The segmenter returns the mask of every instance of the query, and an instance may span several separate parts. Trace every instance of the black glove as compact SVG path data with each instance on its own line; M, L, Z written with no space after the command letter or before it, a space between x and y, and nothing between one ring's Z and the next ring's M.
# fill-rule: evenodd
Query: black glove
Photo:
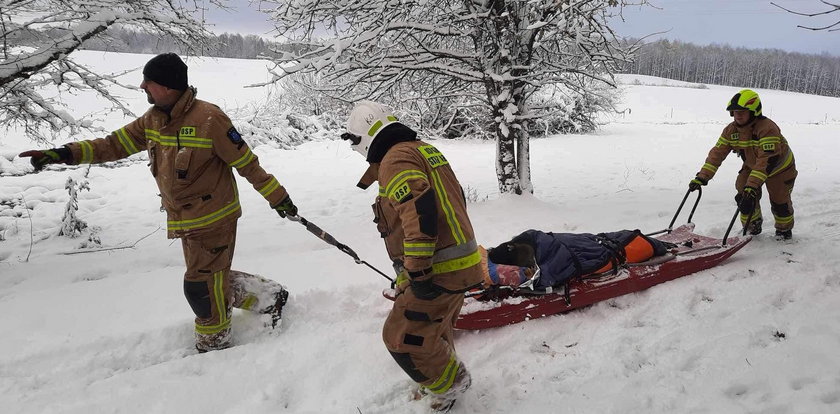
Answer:
M412 291L416 298L424 300L431 300L437 298L442 292L433 282L431 277L420 280L418 280L424 276L433 274L432 268L428 268L421 271L415 272L407 272L409 278Z
M706 186L708 184L708 180L698 176L691 180L691 181L688 187L690 192L697 190L702 186Z
M736 200L740 213L746 216L751 216L755 209L756 205L756 201L758 197L758 190L754 187L746 186L741 194L736 195Z
M36 171L40 171L46 164L64 163L66 164L72 161L72 153L68 147L55 148L41 151L42 150L30 150L19 154L19 157L31 157L30 161Z
M294 204L288 194L281 202L273 207L282 218L286 218L287 215L292 216L297 216L298 208Z

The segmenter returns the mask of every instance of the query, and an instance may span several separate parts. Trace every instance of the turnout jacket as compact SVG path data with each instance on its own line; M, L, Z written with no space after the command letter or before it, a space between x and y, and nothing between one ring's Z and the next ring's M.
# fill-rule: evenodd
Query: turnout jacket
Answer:
M196 99L196 89L191 87L179 99L169 113L154 106L139 118L104 138L75 142L66 145L72 152L74 164L97 163L121 159L144 150L148 152L150 168L159 188L163 207L167 213L168 238L175 238L206 231L235 220L242 214L232 168L236 168L273 207L287 196L285 188L259 165L258 159L233 126L230 120L218 106Z
M730 152L736 152L743 160L745 167L751 170L745 186L757 188L761 187L767 179L789 168L794 162L794 156L776 123L768 118L762 116L743 126L738 126L734 121L726 126L716 144L710 151L701 170L697 173L698 177L709 180L714 176L718 168Z
M379 184L379 192L373 207L377 228L384 240L389 257L394 261L396 270L401 267L415 275L431 267L432 275L417 276L424 279L431 277L435 285L451 292L461 292L480 284L483 279L480 267L481 258L470 221L466 211L466 203L463 191L448 161L440 151L430 144L417 140L393 143L379 163L373 163L358 185L366 189L374 178ZM380 135L392 132L384 129Z

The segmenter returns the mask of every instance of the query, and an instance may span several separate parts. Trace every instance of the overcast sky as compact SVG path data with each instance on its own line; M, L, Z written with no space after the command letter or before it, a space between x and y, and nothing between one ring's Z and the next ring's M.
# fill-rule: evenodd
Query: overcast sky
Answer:
M613 27L620 36L640 37L656 33L651 39L665 38L699 44L726 44L751 48L775 48L783 50L817 54L825 52L840 57L840 30L833 32L807 30L796 26L825 26L840 20L840 12L818 17L804 17L788 13L772 5L769 0L649 0L656 6L630 7L624 9L624 21L616 20ZM272 27L265 14L256 11L260 1L232 0L232 4L236 11L230 13L217 10L208 11L206 19L216 25L214 31L271 36ZM775 0L776 3L790 9L803 12L820 12L829 8L818 0Z

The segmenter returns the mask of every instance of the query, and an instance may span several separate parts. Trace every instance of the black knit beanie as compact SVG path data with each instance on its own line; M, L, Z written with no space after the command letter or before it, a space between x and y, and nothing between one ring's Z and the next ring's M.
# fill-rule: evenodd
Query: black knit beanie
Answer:
M526 232L503 244L488 250L488 256L489 260L496 264L513 265L527 267L535 266L535 250L533 238Z
M187 66L176 53L165 53L156 56L147 62L143 70L144 79L152 81L172 89L184 91L188 88Z

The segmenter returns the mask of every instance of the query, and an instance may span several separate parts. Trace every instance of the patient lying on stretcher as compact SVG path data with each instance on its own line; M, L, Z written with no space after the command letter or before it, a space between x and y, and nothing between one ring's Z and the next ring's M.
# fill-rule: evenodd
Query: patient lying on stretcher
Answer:
M528 230L508 241L488 250L480 246L485 288L495 285L518 286L528 281L539 271L538 276L534 279L532 289L543 289L560 286L576 277L605 272L627 263L640 263L666 254L676 246L670 243L645 236L639 230L624 230L608 233L593 234L585 233L548 233L535 230Z

